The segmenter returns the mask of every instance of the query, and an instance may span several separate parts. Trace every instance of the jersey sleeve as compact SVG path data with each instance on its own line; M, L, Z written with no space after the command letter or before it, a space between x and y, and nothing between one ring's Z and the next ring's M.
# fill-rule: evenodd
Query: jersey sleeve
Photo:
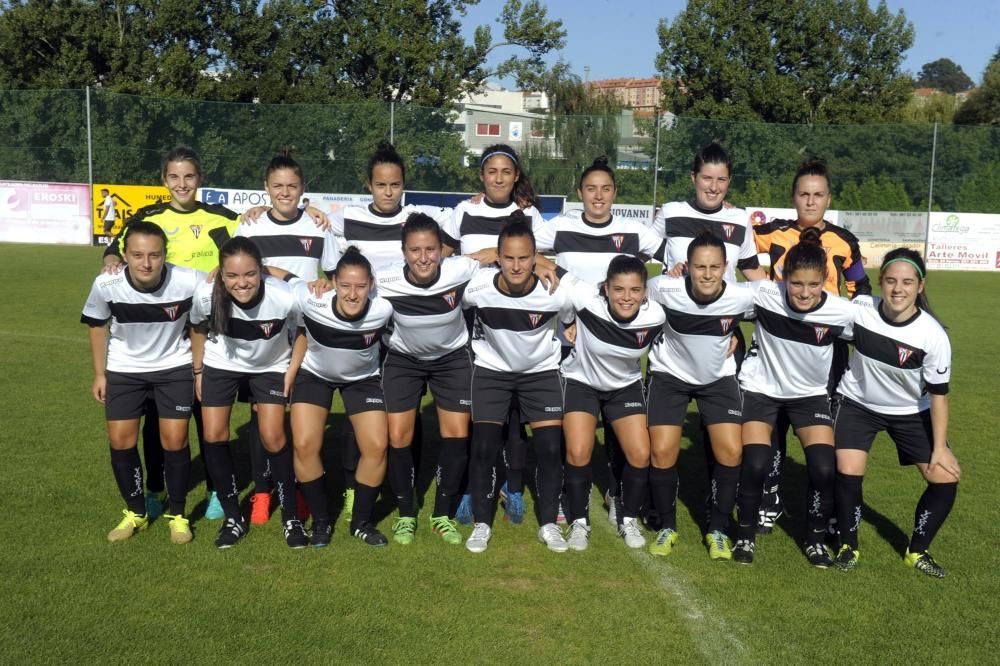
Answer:
M548 252L554 250L554 246L556 233L556 223L553 221L544 221L537 223L533 221L533 233L535 237L536 250L540 252Z
M322 252L320 260L320 267L323 272L329 275L335 269L340 257L339 243L334 233L332 228L324 232L324 239Z
M667 245L665 238L661 235L659 235L651 228L644 225L639 225L639 250L641 254L648 256L662 263L666 261L665 257Z
M586 307L600 293L598 287L574 276L570 273L566 273L560 279L559 289L565 289L568 297L574 310L580 310Z
M939 395L946 395L949 390L951 367L951 349L950 340L942 329L939 335L935 337L933 343L929 345L922 369L922 377L929 393Z
M857 295L871 294L871 285L864 268L863 261L858 240L852 233L844 231L843 238L849 249L849 256L845 258L843 272L846 290L849 298L853 298Z
M656 211L651 227L652 231L661 238L666 239L664 207L659 207Z
M189 320L193 325L197 325L203 322L209 318L211 313L212 297L212 285L209 283L205 283L196 288L189 314Z
M334 236L341 238L344 236L345 214L346 206L340 206L340 207L332 210L328 215L328 219L330 223L332 232Z
M460 235L454 223L454 212L452 208L446 207L440 207L422 206L420 207L427 210L427 214L433 217L438 224L442 234L442 241L444 245L452 248L454 253L458 253L461 246Z
M91 326L102 326L109 322L111 318L110 306L103 295L100 283L101 279L100 275L93 283L82 312L80 321Z
M660 289L665 287L667 276L661 275L648 280L647 285L647 298L652 301L662 305L666 305L666 300Z

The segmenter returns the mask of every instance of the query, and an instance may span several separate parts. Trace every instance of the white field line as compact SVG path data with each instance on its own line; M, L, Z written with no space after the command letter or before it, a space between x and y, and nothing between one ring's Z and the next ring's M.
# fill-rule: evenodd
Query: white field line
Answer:
M0 330L0 336L6 337L21 338L32 340L52 341L65 343L88 344L88 340L86 336L77 337L49 335L31 332L22 332L10 330Z

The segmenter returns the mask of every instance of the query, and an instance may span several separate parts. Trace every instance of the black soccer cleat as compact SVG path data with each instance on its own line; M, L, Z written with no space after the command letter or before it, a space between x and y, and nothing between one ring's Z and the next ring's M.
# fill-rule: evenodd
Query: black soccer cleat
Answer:
M354 536L370 546L377 547L385 547L388 543L387 538L373 525L369 523L363 523L352 531Z
M328 520L319 520L314 518L312 526L312 532L309 544L315 547L325 547L330 544L332 536L332 523Z
M288 546L293 549L302 549L309 545L310 540L303 527L302 523L297 519L292 519L284 522L283 529L285 539Z

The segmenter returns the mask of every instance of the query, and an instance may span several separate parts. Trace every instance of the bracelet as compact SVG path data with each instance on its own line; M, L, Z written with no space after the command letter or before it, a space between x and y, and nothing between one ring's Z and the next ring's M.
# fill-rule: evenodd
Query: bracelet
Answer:
M193 375L199 375L203 373L204 369L204 367L201 368L192 370Z

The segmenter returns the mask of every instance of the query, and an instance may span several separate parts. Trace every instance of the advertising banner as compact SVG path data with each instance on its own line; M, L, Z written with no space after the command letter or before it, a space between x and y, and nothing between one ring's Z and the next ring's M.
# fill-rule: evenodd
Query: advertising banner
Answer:
M898 247L907 247L923 254L927 229L927 213L915 212L868 211L841 211L838 224L853 233L858 239L865 266L870 268L879 266L887 252Z
M254 190L219 188L199 188L198 193L198 199L208 204L220 204L237 213L241 214L252 208L259 206L271 206L269 195L263 190ZM313 206L328 214L333 211L348 205L366 205L372 201L371 194L342 194L320 193L305 193L300 202L300 207Z
M793 220L797 218L797 214L794 208L746 207L749 222L754 226L778 219L788 219ZM827 210L824 220L836 224L840 224L839 219L840 211L834 210Z
M92 192L92 241L94 245L106 245L112 237L120 233L125 221L141 208L156 203L169 200L170 196L168 190L161 186L94 184Z
M1000 214L945 213L933 212L930 213L926 262L929 269L1000 271Z
M56 183L43 183L12 181L0 181L0 241L6 242L87 245L91 242L90 227L90 194L88 185Z
M647 226L651 226L656 209L651 205L615 204L612 207L612 215L617 218L635 220L640 222ZM583 206L582 202L566 202L564 210L582 210Z

